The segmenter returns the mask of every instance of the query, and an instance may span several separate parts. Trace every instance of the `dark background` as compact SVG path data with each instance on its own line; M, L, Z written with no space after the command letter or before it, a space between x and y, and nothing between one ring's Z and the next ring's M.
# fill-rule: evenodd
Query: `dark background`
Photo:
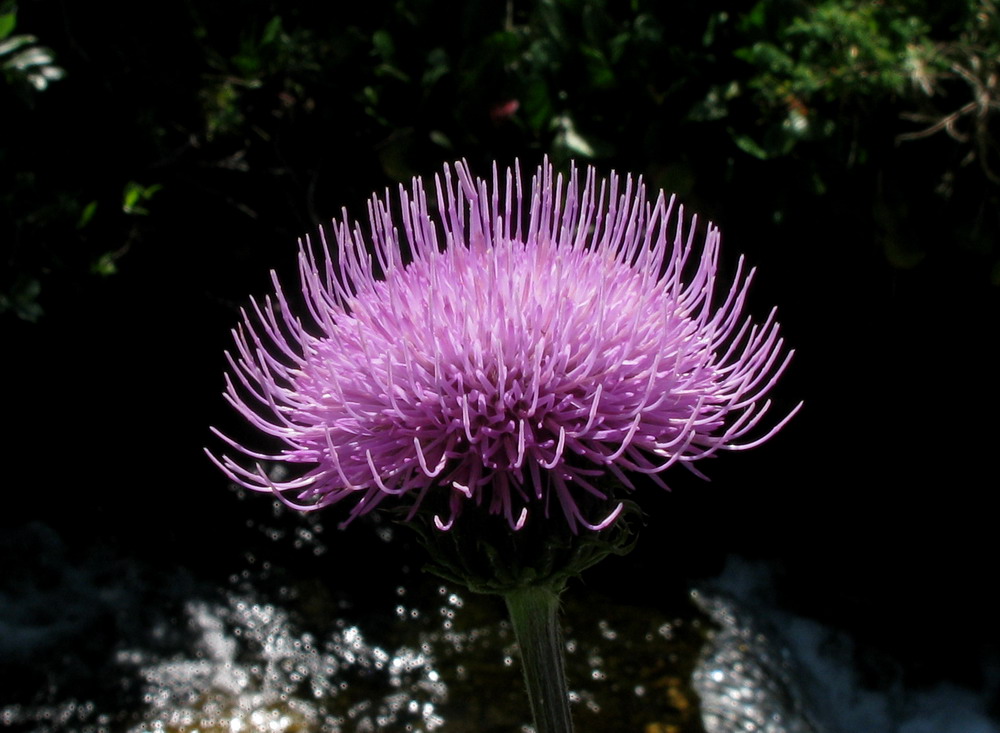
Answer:
M775 439L756 450L711 461L708 485L681 472L667 476L672 494L646 487L636 496L649 518L636 552L591 571L589 585L637 604L716 572L730 553L775 562L784 604L898 660L915 685L948 679L978 689L993 684L984 670L998 653L996 585L996 345L1000 274L996 86L1000 20L990 3L768 2L710 9L706 4L571 0L477 4L212 2L80 3L39 0L0 6L17 23L5 37L31 34L65 76L38 90L24 68L6 65L0 83L0 320L5 395L4 574L17 578L19 529L39 523L56 531L70 556L105 546L113 554L221 580L245 562L246 517L270 513L268 499L239 501L202 452L212 425L241 430L220 395L229 334L249 296L270 292L269 269L294 283L295 240L347 209L362 220L368 195L463 157L480 176L517 158L530 170L547 154L564 170L570 161L643 175L722 227L724 269L743 253L759 270L749 310L761 319L774 304L796 359L774 393L779 411L805 400L801 414ZM327 557L301 562L300 573L333 573L347 588L399 560L372 541L362 521L338 536L329 518ZM933 125L963 108L951 127Z

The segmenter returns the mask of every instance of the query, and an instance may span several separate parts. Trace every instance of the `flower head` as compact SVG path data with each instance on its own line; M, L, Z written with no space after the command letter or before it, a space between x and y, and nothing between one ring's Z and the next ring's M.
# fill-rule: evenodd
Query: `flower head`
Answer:
M631 490L630 474L646 474L662 485L659 474L676 462L701 475L693 463L718 451L754 447L772 436L792 415L764 430L758 427L771 403L763 400L789 362L773 313L760 325L741 315L753 271L746 272L741 259L731 286L718 280L719 229L709 224L703 243L696 245L697 217L685 229L683 209L661 192L651 204L640 180L572 171L567 182L545 162L524 190L519 170L493 173L491 183L472 176L463 162L435 177L435 196L429 200L421 178L399 189L399 219L392 217L389 196L369 200L372 244L346 216L333 224L334 248L322 233L319 255L308 237L300 244L299 267L307 318L296 317L276 277L274 296L253 304L235 331L225 397L251 424L285 444L278 455L261 454L218 434L249 459L307 465L301 475L277 481L258 463L211 457L233 481L253 490L273 491L297 509L314 509L350 500L349 521L389 499L405 502L414 513L432 495L438 528L447 529L469 505L503 516L517 530L532 516L561 512L570 528L602 529L614 521L622 505L593 520L581 508L587 494L611 505L600 478L609 474Z

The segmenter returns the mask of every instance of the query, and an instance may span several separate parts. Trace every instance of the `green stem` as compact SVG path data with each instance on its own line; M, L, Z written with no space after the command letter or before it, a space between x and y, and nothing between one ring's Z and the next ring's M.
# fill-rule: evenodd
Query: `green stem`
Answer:
M573 733L564 669L562 641L558 619L559 594L550 587L529 586L507 591L504 595L520 651L526 684L535 726L536 733Z

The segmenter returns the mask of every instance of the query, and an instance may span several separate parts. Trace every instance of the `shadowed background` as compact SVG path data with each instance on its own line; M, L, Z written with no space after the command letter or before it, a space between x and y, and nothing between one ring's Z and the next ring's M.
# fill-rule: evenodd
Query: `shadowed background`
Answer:
M40 561L22 542L25 527L50 527L68 557L98 552L221 581L246 563L247 519L270 516L269 499L239 501L201 451L214 424L238 436L245 430L220 397L228 336L249 296L270 292L269 269L295 283L295 241L347 210L363 221L367 196L463 157L481 177L518 159L527 173L547 154L564 171L570 162L639 175L722 228L722 269L732 271L741 252L759 271L748 310L761 320L774 304L796 358L774 393L779 413L804 399L806 407L780 435L759 449L704 464L708 485L678 469L666 475L672 494L647 485L635 496L649 516L636 552L590 571L588 585L625 603L651 603L719 570L730 554L773 562L785 606L841 630L902 666L907 680L920 684L947 680L997 694L998 604L987 597L995 564L996 334L1000 289L1000 158L996 104L1000 19L992 2L874 4L851 0L804 3L769 1L728 7L591 0L470 4L421 2L328 4L253 2L90 4L40 0L0 4L0 302L6 423L2 559L10 598L36 579ZM372 595L351 602L376 605L394 589L378 584L382 569L400 560L362 521L338 535L329 516L326 556L288 560L302 576L321 575L342 588L370 586Z

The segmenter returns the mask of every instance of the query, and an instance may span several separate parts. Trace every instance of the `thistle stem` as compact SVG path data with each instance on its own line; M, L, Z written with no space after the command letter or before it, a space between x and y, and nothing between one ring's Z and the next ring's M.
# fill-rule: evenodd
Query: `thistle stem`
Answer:
M562 640L558 618L559 593L551 588L542 586L529 586L507 591L504 595L519 648L536 733L572 733L573 729L564 669Z

